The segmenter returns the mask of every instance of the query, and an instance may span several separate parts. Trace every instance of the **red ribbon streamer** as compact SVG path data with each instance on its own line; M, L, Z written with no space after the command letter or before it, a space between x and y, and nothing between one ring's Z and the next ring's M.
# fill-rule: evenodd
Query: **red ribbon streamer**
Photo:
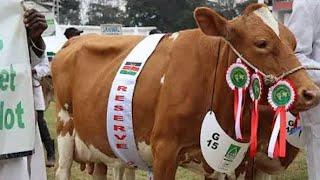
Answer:
M257 151L257 141L258 123L259 118L258 107L258 100L253 100L254 106L251 113L251 129L250 146L250 156L253 158L255 155Z
M273 154L274 158L283 157L287 156L286 155L286 135L287 137L286 129L286 125L287 119L286 110L284 106L277 108L275 115L275 117L274 124L275 124L277 117L280 116L280 132L276 132L274 133L279 133L278 139L277 140L276 145L274 149L274 153Z
M238 110L239 106L238 108L239 97L238 95L240 90L237 87L234 91L234 111L235 127L235 131L237 131L236 123L237 119L237 114ZM241 107L240 114L240 136L236 136L237 140L242 140L243 138L241 132L242 122L243 118L242 117L243 111L244 99L246 91L247 90L243 88L241 89L242 93L242 103L240 109Z

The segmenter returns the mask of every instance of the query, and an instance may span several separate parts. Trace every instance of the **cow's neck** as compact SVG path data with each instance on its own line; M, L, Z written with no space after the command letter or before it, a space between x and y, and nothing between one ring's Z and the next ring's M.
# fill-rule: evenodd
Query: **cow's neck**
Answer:
M236 61L237 57L236 55L229 46L224 40L220 40L219 57L217 57L217 60L215 83L213 99L213 108L216 114L218 120L223 129L230 135L235 138L234 123L234 113L233 115L234 96L233 92L228 86L226 80L226 74L228 67ZM245 102L243 115L242 133L245 140L249 140L250 135L250 131L249 116L248 115L250 111L250 106L251 104L249 94L248 96L248 92L245 97Z

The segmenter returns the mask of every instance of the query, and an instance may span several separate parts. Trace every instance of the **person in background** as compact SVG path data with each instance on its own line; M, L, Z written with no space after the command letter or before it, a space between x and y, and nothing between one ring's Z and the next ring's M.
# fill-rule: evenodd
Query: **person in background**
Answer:
M66 29L64 34L67 39L69 39L73 37L80 36L83 31L81 31L73 27L68 28Z
M53 167L55 162L55 155L54 140L51 138L49 130L47 126L46 120L44 118L44 112L46 108L46 105L43 92L42 87L40 83L41 79L49 74L50 71L49 66L48 58L43 53L41 61L38 64L33 61L31 63L32 70L33 84L34 105L36 112L37 116L37 120L40 132L41 140L44 145L45 148L47 153L47 157L46 166L49 167Z
M302 64L306 66L320 67L320 0L294 0L293 5L293 11L290 18L286 24L296 37L297 40L296 55ZM308 171L309 180L319 180L320 176L320 104L318 106L308 111L301 114L304 136L306 144L307 157ZM308 71L310 76L315 82L320 87L320 71Z
M152 29L149 33L149 35L156 34L161 34L162 32L158 29Z

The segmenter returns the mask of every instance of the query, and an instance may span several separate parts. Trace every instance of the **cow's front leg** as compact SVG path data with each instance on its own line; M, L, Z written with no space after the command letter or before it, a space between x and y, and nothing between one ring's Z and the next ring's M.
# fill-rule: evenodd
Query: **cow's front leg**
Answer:
M122 180L123 178L125 168L122 166L117 166L113 168L113 179L116 180Z
M158 140L153 143L152 142L153 158L154 156L153 167L154 179L157 180L174 180L175 178L176 171L178 166L177 158L179 149L178 148L177 143L171 140Z
M135 169L130 168L126 168L125 171L125 179L128 180L135 180Z
M56 174L55 179L58 180L66 180L70 179L71 172L71 168L73 160L75 140L73 132L73 124L72 119L70 115L67 110L60 108L57 109L60 110L58 114L57 128L58 136L57 140L59 157L57 171L56 169Z

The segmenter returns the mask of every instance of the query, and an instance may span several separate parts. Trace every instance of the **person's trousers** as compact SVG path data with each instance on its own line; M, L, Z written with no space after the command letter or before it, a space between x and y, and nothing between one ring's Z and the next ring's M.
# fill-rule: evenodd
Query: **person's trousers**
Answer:
M38 111L37 109L37 120L40 132L41 139L44 145L47 152L47 156L49 157L54 155L55 152L54 147L54 142L51 138L47 124L44 118L44 111Z
M320 140L319 133L315 131L320 131L320 125L319 127L318 125L319 129L314 127L308 126L304 126L303 129L306 145L305 144L307 155L308 175L308 179L311 180L320 180Z

